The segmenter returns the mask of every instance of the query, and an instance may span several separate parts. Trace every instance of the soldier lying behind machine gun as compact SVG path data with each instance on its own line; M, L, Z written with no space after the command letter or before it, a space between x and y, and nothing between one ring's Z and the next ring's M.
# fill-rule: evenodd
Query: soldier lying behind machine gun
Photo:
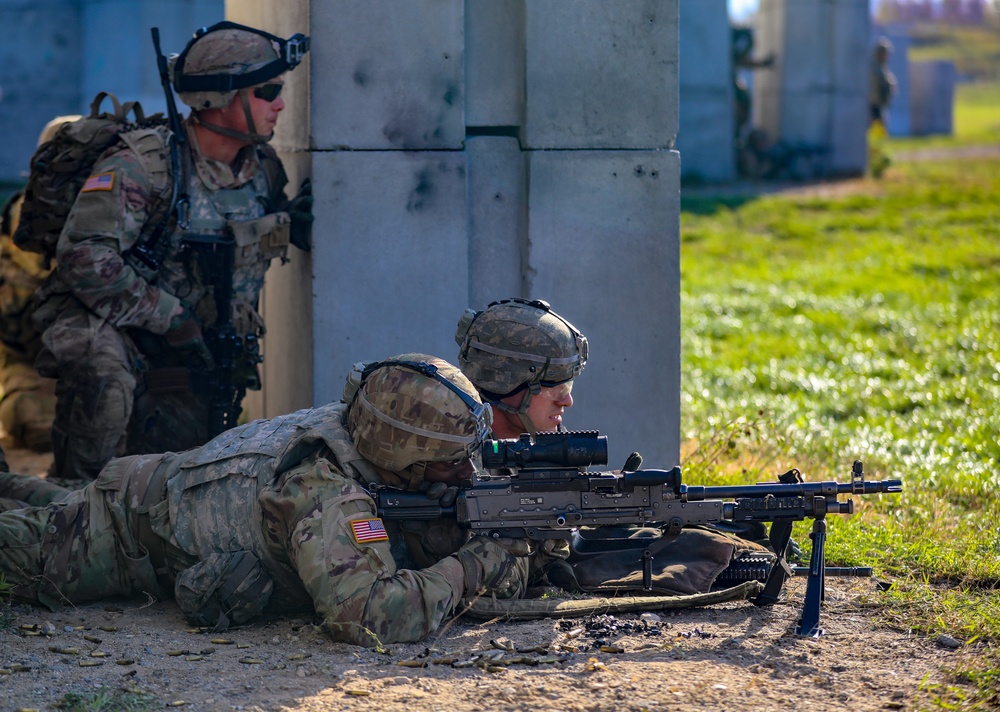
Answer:
M683 484L680 467L616 472L590 472L587 467L607 464L607 438L595 431L525 434L518 439L488 440L483 444L483 470L475 474L471 485L461 490L451 507L420 493L379 486L372 491L380 516L387 520L452 518L476 534L499 537L567 540L577 558L617 551L634 552L641 562L644 589L650 591L655 542L677 537L684 527L725 522L770 522L768 537L775 556L744 562L742 577L735 561L729 582L749 577L763 577L763 588L753 601L757 606L774 604L786 580L795 573L785 558L793 522L814 519L810 566L800 572L809 575L802 614L795 631L800 635L819 636L819 614L827 574L870 575L870 569L826 570L825 563L826 514L853 514L853 501L838 496L902 492L902 480L865 481L862 461L854 461L850 482L805 482L795 468L780 476L779 482L737 486L694 486ZM652 538L629 538L621 534L624 528L653 527L658 535Z

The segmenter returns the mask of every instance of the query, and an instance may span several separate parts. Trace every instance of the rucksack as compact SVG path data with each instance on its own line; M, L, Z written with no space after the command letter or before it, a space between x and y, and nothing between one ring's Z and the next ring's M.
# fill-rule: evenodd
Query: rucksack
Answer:
M123 104L112 94L102 91L93 99L90 115L63 124L50 139L39 146L31 160L29 177L25 189L19 224L13 238L16 245L21 249L45 255L48 260L54 259L60 234L78 194L100 156L117 141L121 134L143 128L153 128L168 123L162 112L146 117L138 101L130 101ZM101 112L101 105L106 97L113 103L113 113Z

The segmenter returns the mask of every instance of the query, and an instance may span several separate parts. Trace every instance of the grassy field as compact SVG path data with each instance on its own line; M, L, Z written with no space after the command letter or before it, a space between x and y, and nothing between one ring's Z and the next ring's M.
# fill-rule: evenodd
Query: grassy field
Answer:
M1000 157L975 159L893 163L881 180L866 179L858 189L818 198L776 194L754 198L682 198L683 427L687 480L715 483L755 482L797 466L809 480L849 479L852 460L861 459L870 478L902 478L904 494L857 497L855 517L832 517L827 550L830 563L875 566L877 574L896 581L891 591L871 597L878 617L897 628L935 635L945 633L969 643L976 654L954 674L980 687L974 700L942 694L942 708L997 709L1000 696L1000 452ZM984 91L964 91L956 115L964 117L959 135L923 145L960 146L1000 138L1000 83ZM801 525L794 536L808 546L808 526Z

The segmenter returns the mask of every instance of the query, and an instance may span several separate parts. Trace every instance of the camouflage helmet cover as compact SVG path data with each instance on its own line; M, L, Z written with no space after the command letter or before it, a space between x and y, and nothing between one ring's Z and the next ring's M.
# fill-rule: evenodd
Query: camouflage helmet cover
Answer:
M180 55L171 55L169 70L173 85L182 101L195 110L227 107L240 89L263 83L295 68L309 49L309 38L297 33L286 40L254 28L225 21L198 31Z
M348 429L360 454L373 464L391 472L400 473L416 463L445 462L471 457L477 454L492 425L492 413L488 405L482 405L474 386L456 367L441 359L423 354L406 354L372 364L358 364L345 390L344 400L349 404ZM356 371L362 369L359 379Z
M542 383L561 383L577 377L585 367L589 352L587 339L578 329L553 311L546 302L538 300L509 299L491 303L486 310L479 312L468 310L459 322L455 338L460 347L459 364L464 374L481 390L499 396L505 396L526 385Z
M223 74L240 75L260 68L276 60L279 56L271 41L259 34L239 29L224 29L205 34L195 39L188 49L182 69L182 76L218 75ZM238 92L236 88L225 92L214 91L178 92L179 98L187 105L197 110L227 107ZM178 55L171 56L172 70L176 67ZM174 80L175 87L179 84L176 74Z

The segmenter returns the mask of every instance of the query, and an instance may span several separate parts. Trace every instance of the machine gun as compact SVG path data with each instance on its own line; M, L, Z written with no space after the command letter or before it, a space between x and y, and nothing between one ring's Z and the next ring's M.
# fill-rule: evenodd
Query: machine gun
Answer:
M641 562L645 589L651 590L652 562L649 540L621 538L621 527L656 527L662 537L677 537L684 527L729 521L770 523L768 537L776 558L765 577L762 591L752 600L759 606L774 604L786 580L794 573L785 556L794 522L813 518L812 545L805 602L795 631L800 635L819 636L819 607L825 596L825 564L826 514L852 514L854 501L838 496L902 492L901 480L865 481L862 461L854 461L850 482L804 482L798 470L787 471L777 482L740 486L692 486L682 483L681 469L614 472L587 471L588 466L607 464L607 438L594 430L540 434L513 439L485 441L482 449L483 471L475 474L471 485L461 490L452 507L446 507L422 494L384 487L372 489L379 516L389 520L452 517L475 534L498 537L568 540L574 551L584 555L618 550L635 551ZM612 532L610 537L602 537L602 529Z

